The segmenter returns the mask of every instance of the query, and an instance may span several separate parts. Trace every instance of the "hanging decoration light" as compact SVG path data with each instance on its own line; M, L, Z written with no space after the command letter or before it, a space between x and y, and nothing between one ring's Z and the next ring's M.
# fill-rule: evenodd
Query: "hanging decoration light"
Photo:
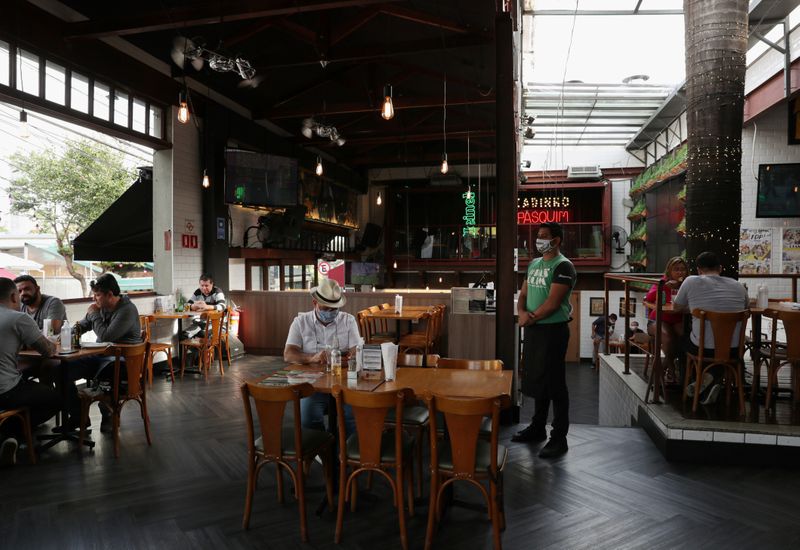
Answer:
M396 269L398 265L396 259L393 263L393 268Z
M383 92L384 98L381 115L385 120L391 120L394 116L394 110L392 96L392 86L389 84L385 84Z
M377 196L376 203L379 207L382 203L382 199L381 192L379 191Z
M27 113L23 108L19 115L19 120L20 122L18 130L18 136L23 139L28 139L31 135L30 128L27 119Z
M190 120L190 113L187 100L187 96L186 92L179 92L178 112L177 117L179 122L182 124L187 124Z
M442 174L446 174L449 170L448 162L447 158L446 135L446 72L444 76L443 87L443 150L442 161L441 165L440 170Z
M442 157L442 161L440 169L441 174L447 174L449 170L447 155L445 152Z
M208 175L207 174L207 170L205 169L204 168L202 182L202 187L206 189L210 187L210 179Z
M321 161L321 157L317 156L317 160L315 172L317 176L322 176L324 171L323 166Z

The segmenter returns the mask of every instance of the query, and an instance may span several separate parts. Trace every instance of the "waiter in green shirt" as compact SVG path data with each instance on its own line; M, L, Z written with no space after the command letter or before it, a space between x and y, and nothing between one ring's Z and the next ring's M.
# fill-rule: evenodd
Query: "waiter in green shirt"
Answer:
M522 285L517 306L519 323L524 330L522 393L535 399L535 411L530 425L512 437L512 441L523 442L539 442L548 439L545 428L551 401L553 405L553 418L550 439L540 452L538 457L551 458L563 455L568 449L566 438L569 426L569 400L565 372L565 356L570 335L568 324L571 319L570 295L576 280L576 272L572 262L559 252L563 237L563 229L559 223L543 223L538 229L536 249L543 256L529 263L526 280Z

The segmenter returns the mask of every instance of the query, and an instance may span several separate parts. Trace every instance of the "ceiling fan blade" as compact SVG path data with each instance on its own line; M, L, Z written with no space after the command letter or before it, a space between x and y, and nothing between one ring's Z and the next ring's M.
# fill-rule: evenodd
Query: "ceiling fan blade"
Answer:
M259 75L249 79L244 79L239 82L237 86L240 88L257 88L264 79L264 76Z

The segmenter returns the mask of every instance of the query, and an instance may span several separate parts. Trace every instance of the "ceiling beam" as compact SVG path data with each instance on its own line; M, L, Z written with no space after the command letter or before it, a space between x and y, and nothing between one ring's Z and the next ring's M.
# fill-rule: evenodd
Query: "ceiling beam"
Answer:
M370 21L381 12L375 8L369 8L371 9L364 10L360 13L346 21L336 26L336 28L332 29L331 36L330 45L334 46L349 36Z
M267 3L270 8L254 9L252 2L239 1L226 3L223 10L220 5L204 6L191 5L172 9L168 12L164 10L120 17L72 23L66 25L65 36L72 39L83 39L130 35L163 30L191 28L195 26L216 24L260 18L276 17L353 7L361 7L401 0L281 0Z
M452 19L441 17L422 11L415 10L404 6L394 5L388 5L380 7L380 11L385 14L401 19L462 34L475 33L475 30L458 24Z
M395 133L354 138L347 138L346 145L361 145L384 144L411 142L422 142L439 141L443 140L443 135L441 130L432 132L412 134L406 135ZM468 137L472 138L491 137L496 136L494 130L473 130L469 131L447 131L447 141L465 141ZM329 140L315 140L313 141L304 141L298 143L304 147L318 147L332 142Z
M254 115L255 118L264 118L273 120L291 118L297 118L309 116L318 111L316 107L301 106L299 107L273 109ZM403 98L403 101L396 101L394 107L396 111L410 109L437 108L443 106L443 98L438 96L427 98ZM325 107L325 115L333 115L357 113L364 113L372 111L377 113L378 109L363 102L351 102L353 103L330 104ZM491 93L485 97L458 98L447 101L448 106L456 106L490 104L495 104L495 94Z
M272 108L277 108L335 79L356 67L356 65L348 65L340 64L331 69L325 69L313 78L305 82L286 92L272 102Z
M426 165L437 166L441 163L442 157L441 152L435 152L419 154L414 154L412 160L400 158L399 154L379 155L370 156L366 155L359 155L358 157L348 158L347 163L352 166L366 167L371 166L413 166ZM491 151L471 152L469 156L469 161L484 160L494 160L496 157L496 151ZM451 165L456 163L453 161L466 161L468 158L467 151L462 152L448 152L448 160Z

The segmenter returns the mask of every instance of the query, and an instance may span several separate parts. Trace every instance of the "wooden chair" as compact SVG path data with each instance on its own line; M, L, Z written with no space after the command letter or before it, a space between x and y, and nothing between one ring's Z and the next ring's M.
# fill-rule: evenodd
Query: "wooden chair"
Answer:
M385 319L375 319L367 316L366 318L369 328L370 339L365 343L376 344L387 342L395 342L395 335L388 330L388 321ZM372 313L376 313L382 310L382 306L376 306L378 305L367 308L367 312Z
M503 471L507 458L507 449L498 443L498 431L500 410L510 404L509 396L504 395L488 398L452 398L429 394L424 397L428 405L431 422L431 478L429 511L425 545L426 550L432 547L434 531L442 516L442 495L446 488L458 480L465 481L477 487L485 499L493 529L494 549L501 550L501 531L505 529L503 497ZM445 418L449 437L444 441L436 437L439 413ZM491 435L488 442L480 437L481 424L486 416L491 417ZM482 484L488 482L489 490Z
M430 354L426 355L411 353L398 353L397 363L397 367L436 367L441 356L437 354Z
M767 376L768 382L765 409L769 411L772 401L773 388L777 391L777 374L780 369L787 365L791 367L791 374L793 406L797 406L800 401L800 311L786 311L767 309L762 315L772 318L772 333L770 355L767 364ZM782 321L786 335L786 345L777 342L777 329L778 321ZM754 387L753 392L759 389Z
M28 407L19 407L10 409L0 410L0 426L10 419L15 418L21 422L27 448L29 459L31 464L36 464L36 454L32 434L32 430L29 409Z
M86 428L89 418L89 410L92 403L97 402L111 410L113 435L114 439L114 457L119 458L119 435L121 411L126 402L133 401L139 404L148 446L152 444L151 440L149 415L147 409L146 395L145 372L147 359L150 355L150 342L144 342L140 344L116 345L109 347L109 351L114 354L113 375L110 392L85 388L79 391L81 411L78 451L81 452L86 434ZM123 367L127 374L127 384L124 392L120 389L121 374Z
M461 359L449 358L440 358L437 364L437 368L471 370L479 370L498 371L503 370L503 361L498 359L482 360ZM489 439L491 432L491 420L487 415L484 419L481 425L480 432L481 437L485 439ZM444 420L441 415L438 419L438 437L444 437Z
M687 352L687 363L683 386L683 400L687 398L687 389L690 379L694 373L695 388L692 408L692 412L696 413L704 374L714 367L722 367L726 373L726 401L730 400L731 383L735 383L738 389L739 405L739 412L742 417L745 413L745 404L743 386L743 365L745 330L747 320L750 314L749 310L730 312L716 312L697 309L693 309L692 316L700 320L700 327L699 338L700 344L697 355ZM703 345L705 341L706 321L710 322L715 345L713 357L705 357L705 351ZM738 324L739 328L738 353L736 357L731 357L731 341Z
M400 353L407 353L411 350L427 356L433 350L434 342L434 336L436 332L436 323L435 321L437 313L425 313L421 319L427 321L425 328L424 334L415 333L411 333L403 335L398 343Z
M276 464L278 501L283 504L283 486L282 469L288 473L292 481L299 508L301 540L308 543L305 499L305 481L306 469L317 455L322 459L329 507L333 509L333 435L324 431L301 427L300 399L314 394L313 386L307 383L285 387L266 387L251 383L244 383L241 388L247 426L248 442L248 479L242 529L248 529L254 494L259 473L264 466L271 463ZM293 428L283 427L283 421L287 403L291 403L294 416ZM254 403L259 422L260 436L256 439L254 426L251 399Z
M647 333L638 333L633 335L629 338L630 346L642 352L645 356L644 368L643 375L646 381L648 379L649 369L652 361L654 361L654 356L652 351L654 347L654 337Z
M396 418L404 417L404 405L415 396L409 388L385 392L368 392L349 390L336 385L332 392L336 400L339 436L340 443L339 448L339 497L335 538L335 544L341 543L345 502L350 500L354 509L356 496L358 475L365 472L377 472L387 479L392 489L394 502L398 512L401 545L404 550L408 549L404 496L407 478L409 515L413 516L413 475L410 458L414 440L403 431L402 426L395 426L393 432L384 430L387 412L394 408ZM344 412L345 404L351 406L356 423L356 432L346 439ZM395 479L386 471L395 470ZM354 470L348 475L348 467Z
M221 362L223 348L226 353L226 357L228 368L231 369L231 355L229 339L230 321L232 309L232 306L229 305L223 313L223 319L219 343L217 347Z
M140 325L143 329L143 333L142 337L144 341L150 343L150 352L146 364L148 383L151 388L153 383L153 365L155 354L163 351L167 356L167 362L169 369L172 383L175 381L173 366L172 346L171 343L151 342L152 331L151 326L155 321L154 315L140 315Z
M206 379L215 356L218 352L218 359L220 374L224 376L224 371L220 349L220 343L222 319L223 313L218 311L206 311L201 314L201 318L205 323L205 335L201 338L194 338L181 340L181 378L183 378L185 367L187 352L189 348L198 350L198 358L201 371L203 371Z

